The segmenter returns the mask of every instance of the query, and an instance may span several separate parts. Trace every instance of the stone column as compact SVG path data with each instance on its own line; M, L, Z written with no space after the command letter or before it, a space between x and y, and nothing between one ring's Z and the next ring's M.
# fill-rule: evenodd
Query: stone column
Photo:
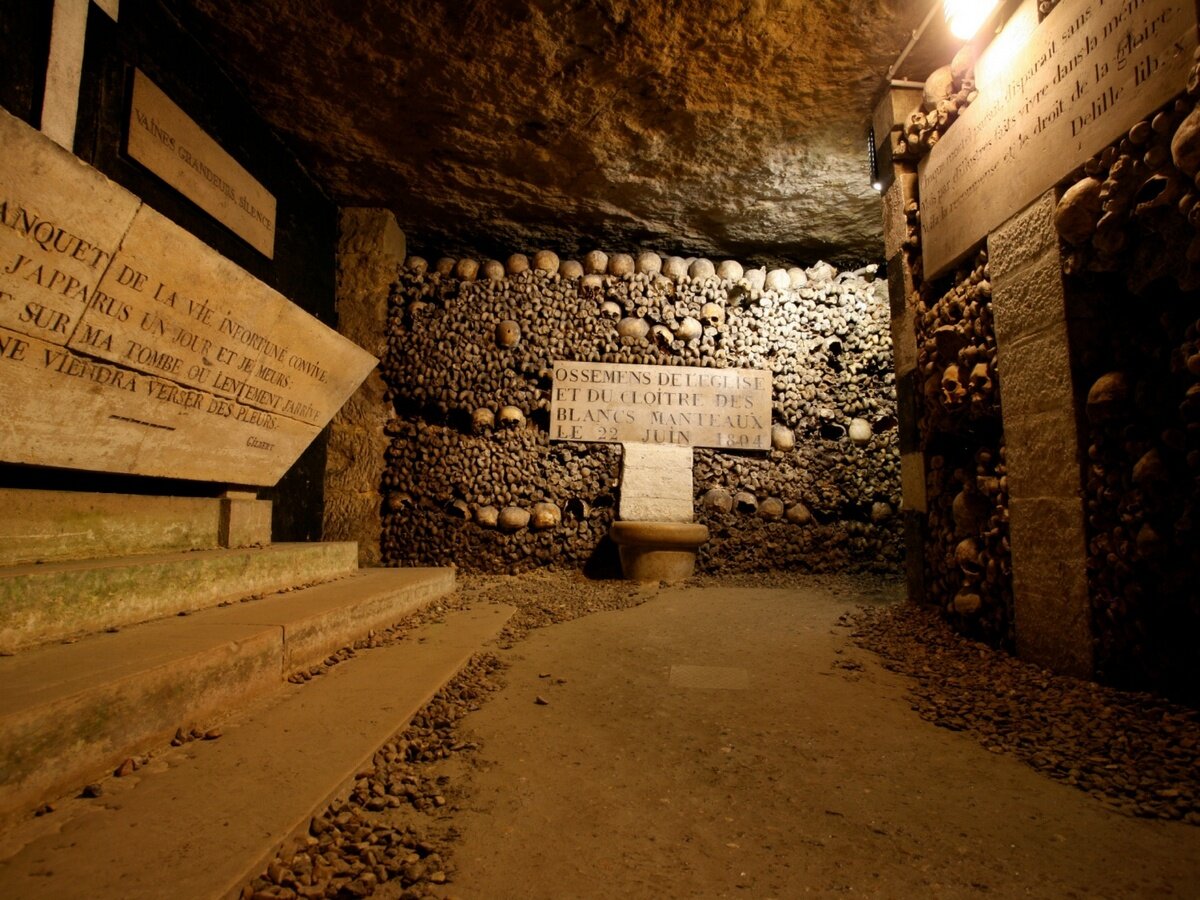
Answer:
M1010 530L1017 651L1020 657L1060 672L1085 677L1093 676L1093 654L1086 567L1086 538L1078 432L1079 419L1072 382L1066 304L1057 234L1052 224L1057 197L1051 190L988 236L993 311L997 342L997 368L1000 376L1010 504Z
M324 540L357 540L360 566L376 566L381 560L382 515L380 490L388 441L383 428L391 413L384 400L385 386L378 369L372 373L331 422L325 482ZM391 211L365 208L342 209L339 218L340 234L337 265L337 307L339 332L380 358L386 350L388 298L398 270L406 255L406 240Z
M908 89L891 89L876 110L874 125L879 165L888 170L880 173L885 189L883 196L884 237L891 318L891 332L896 382L902 479L902 504L908 597L915 602L925 601L924 560L926 540L926 503L925 460L920 441L917 400L919 388L915 321L915 287L913 273L903 250L907 237L906 206L916 199L917 177L913 164L896 159L893 149L898 139L905 115L920 102L921 92Z

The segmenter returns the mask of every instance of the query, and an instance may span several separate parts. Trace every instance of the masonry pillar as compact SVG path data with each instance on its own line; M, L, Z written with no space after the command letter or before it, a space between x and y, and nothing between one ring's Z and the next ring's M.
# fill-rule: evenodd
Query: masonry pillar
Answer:
M388 440L383 428L390 414L384 400L385 384L376 368L331 422L325 485L324 540L357 540L360 566L375 566L380 564L382 525L380 489ZM351 208L340 211L337 271L337 307L339 332L379 358L386 350L388 297L406 253L405 237L391 212L379 209Z
M1010 502L1010 531L1017 652L1020 657L1060 672L1085 677L1093 676L1093 653L1086 565L1085 508L1082 500L1078 418L1072 381L1066 305L1057 234L1053 226L1056 192L1049 191L990 235L988 241L994 319L997 342L997 366L1003 385L1003 416Z
M919 103L921 92L903 88L891 89L877 108L873 124L881 177L885 251L887 263L892 342L898 406L898 432L901 455L902 493L907 590L909 598L916 602L925 602L926 493L925 464L918 424L918 389L916 329L914 324L916 290L913 272L904 250L908 232L906 214L907 205L916 200L917 178L914 164L899 159L894 149L900 137L905 113Z

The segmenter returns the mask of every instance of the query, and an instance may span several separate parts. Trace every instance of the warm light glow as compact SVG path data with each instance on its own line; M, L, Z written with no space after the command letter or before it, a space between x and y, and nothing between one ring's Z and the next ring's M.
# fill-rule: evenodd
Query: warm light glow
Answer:
M879 181L874 181L872 184L872 188L877 192L882 193L883 189L883 184Z
M953 36L963 40L971 40L998 4L998 0L944 0L945 17Z

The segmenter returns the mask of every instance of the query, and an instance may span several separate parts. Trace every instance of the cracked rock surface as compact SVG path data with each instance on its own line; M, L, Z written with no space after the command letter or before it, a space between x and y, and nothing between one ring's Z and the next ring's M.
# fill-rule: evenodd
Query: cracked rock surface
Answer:
M546 247L572 256L597 246L640 248L762 261L824 257L839 261L878 259L883 255L878 197L867 183L866 126L882 79L929 6L919 0L668 0L478 0L463 3L309 0L165 0L340 205L389 206L418 249L494 251Z

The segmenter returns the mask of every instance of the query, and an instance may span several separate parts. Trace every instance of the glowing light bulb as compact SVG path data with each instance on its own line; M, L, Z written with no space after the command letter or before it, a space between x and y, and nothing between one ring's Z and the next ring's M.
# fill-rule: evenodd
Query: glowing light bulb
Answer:
M971 40L998 4L998 0L944 0L944 12L946 20L953 35L962 40Z

